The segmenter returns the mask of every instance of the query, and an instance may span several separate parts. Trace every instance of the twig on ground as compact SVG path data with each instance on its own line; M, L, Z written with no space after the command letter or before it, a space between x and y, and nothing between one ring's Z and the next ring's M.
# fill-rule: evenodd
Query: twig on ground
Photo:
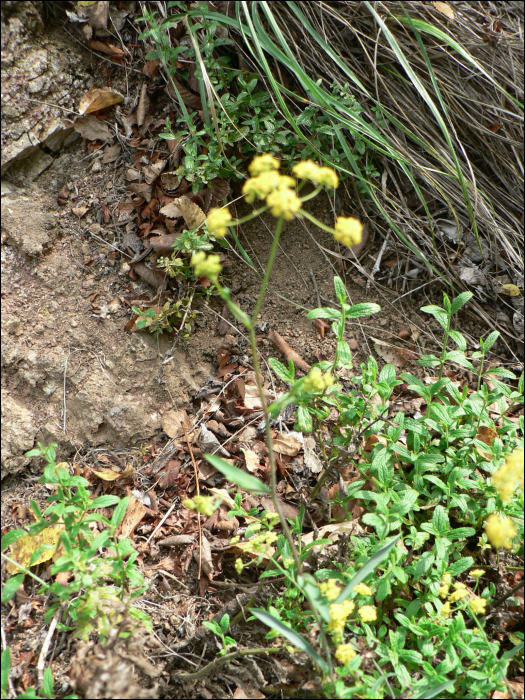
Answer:
M42 646L37 665L38 688L42 688L43 686L45 664L51 641L62 612L62 606L59 606L54 615L49 626L49 628Z
M286 650L278 648L266 648L255 648L242 650L230 653L220 657L218 657L198 671L193 673L185 673L183 672L178 674L179 679L185 681L197 680L207 675L220 665L238 657L242 657L250 655L259 655L271 653L286 653Z
M365 290L368 291L371 283L375 275L379 270L382 258L387 246L389 240L391 236L391 230L389 230L385 238L378 255L366 284Z
M276 331L272 329L268 333L268 339L278 347L287 360L292 360L296 366L305 372L309 371L311 367L296 351L292 349L282 336Z

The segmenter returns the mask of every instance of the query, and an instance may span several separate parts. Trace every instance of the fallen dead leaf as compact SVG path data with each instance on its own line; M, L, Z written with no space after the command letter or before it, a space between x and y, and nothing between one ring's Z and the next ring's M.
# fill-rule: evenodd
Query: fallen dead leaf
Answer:
M397 347L376 338L370 336L370 338L373 342L376 353L386 362L400 368L406 364L408 360L413 360L417 359L417 355L413 352L407 349Z
M276 452L293 457L297 455L303 446L299 440L289 434L281 433L276 435L273 441L273 447Z
M146 508L141 501L131 494L124 518L121 525L121 534L125 537L130 537L146 513Z
M102 162L106 164L113 162L117 159L121 151L121 147L119 143L117 143L112 146L106 149L102 158Z
M102 121L94 116L78 117L73 124L73 128L84 138L90 141L96 140L105 141L109 140L113 135L107 123Z
M259 455L250 449L245 449L241 448L244 455L246 464L246 468L249 472L254 473L258 471L260 467Z
M441 0L436 0L431 3L435 9L452 21L456 18L454 12L452 8L448 3L440 1Z
M80 100L78 112L81 114L88 114L108 107L124 101L124 96L117 91L106 87L99 88L97 87L93 87L84 94Z
M178 206L187 225L191 229L196 229L203 224L206 219L206 216L203 210L186 196L184 196L174 199L173 203Z
M175 410L169 411L162 417L162 427L165 433L171 438L179 437L184 434L182 426L183 424L188 434L194 429L191 421L185 410L181 409L182 410Z
M106 469L92 470L93 473L101 479L105 481L114 481L125 478L133 474L134 470L133 466L130 464L121 472L108 468Z
M51 559L55 554L59 539L64 527L63 525L53 525L34 535L25 535L12 544L10 552L10 557L24 567L28 567L32 556L39 547L43 545L52 545L56 549L44 550L32 566L43 563ZM11 574L15 574L19 571L19 567L9 561L6 566L7 571Z
M160 209L160 213L169 218L178 218L182 217L182 213L179 207L172 202L171 202Z

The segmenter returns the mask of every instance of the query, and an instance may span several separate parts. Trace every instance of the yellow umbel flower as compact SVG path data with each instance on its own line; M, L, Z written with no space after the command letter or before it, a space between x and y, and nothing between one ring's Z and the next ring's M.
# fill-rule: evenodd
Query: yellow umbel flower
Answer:
M278 170L280 165L278 160L270 154L262 154L254 158L248 167L249 172L252 177L259 175L264 172L272 170Z
M207 516L212 516L216 509L216 500L211 497L197 495L190 499L186 499L182 501L183 505L187 508L191 510L196 510L197 512Z
M468 591L466 589L466 585L460 582L456 582L454 585L455 591L450 595L448 599L451 604L460 600L468 595Z
M361 241L363 227L360 221L353 217L338 217L335 226L336 233L334 233L334 238L349 248L357 244Z
M212 280L216 278L222 269L220 262L220 255L209 255L208 257L204 251L198 251L192 254L191 264L194 268L194 272L197 277L206 276Z
M366 605L359 608L358 612L363 622L369 622L377 620L377 613L375 607L370 605Z
M309 180L316 184L321 184L334 189L338 187L338 177L336 172L332 169L328 167L321 167L311 160L306 160L297 164L292 168L292 172L301 180Z
M225 236L227 232L227 227L232 220L231 214L227 208L220 209L218 208L213 208L209 213L207 219L207 227L209 232L220 238Z
M334 639L337 643L342 637L347 618L353 611L355 607L354 603L350 600L346 600L341 603L332 603L329 608L330 614L330 620L327 626L327 630L333 634Z
M234 565L235 567L236 572L239 574L241 573L244 567L244 566L243 562L241 558L237 558Z
M442 605L440 612L440 615L445 618L447 618L450 616L451 612L450 602L447 602Z
M512 540L517 536L517 531L511 519L506 517L502 518L497 513L492 513L486 520L484 525L488 540L497 549L501 548L512 549Z
M476 569L469 572L469 575L475 578L480 578L485 573L484 570L478 569Z
M338 582L333 578L331 578L326 581L319 584L319 589L325 596L330 602L334 601L338 598L341 591L341 588Z
M322 370L318 367L313 367L303 380L303 387L305 391L323 391L334 384L334 379L330 372L326 372L323 376Z
M483 598L478 596L471 600L469 603L471 610L474 614L485 613L486 606L487 604L487 600Z
M281 186L269 194L266 198L266 202L271 208L271 213L276 217L283 216L285 220L291 220L295 214L301 209L302 202L295 192L295 191L286 186L284 187Z
M358 654L350 644L342 644L337 647L335 653L335 657L341 664L345 665L355 657Z
M493 483L502 501L506 502L510 500L517 486L523 490L524 470L524 450L516 450L506 457L505 464L498 468L492 476Z
M354 585L353 591L360 595L367 595L371 596L372 592L371 588L367 585L363 583L360 583L355 586Z
M253 202L257 196L260 200L266 198L269 193L278 188L281 183L281 176L276 170L269 170L247 180L244 184L241 192L246 195L246 202Z

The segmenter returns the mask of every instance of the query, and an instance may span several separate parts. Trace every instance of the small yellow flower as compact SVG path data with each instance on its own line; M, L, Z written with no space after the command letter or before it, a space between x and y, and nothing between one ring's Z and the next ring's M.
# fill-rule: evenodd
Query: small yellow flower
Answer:
M209 517L214 513L218 504L217 500L215 498L207 496L196 495L192 499L195 505L195 510L200 513Z
M443 599L445 599L448 595L449 590L449 586L447 585L441 585L439 589L439 596Z
M213 208L209 213L207 219L207 225L208 231L212 233L217 237L224 237L228 231L227 227L232 220L231 214L227 208L220 209L218 208Z
M336 644L342 637L347 618L353 611L355 607L354 603L350 600L346 600L341 603L332 603L329 608L330 614L330 620L327 626L327 630L332 633Z
M448 599L449 603L454 603L460 600L468 595L468 592L464 586L464 584L459 584L464 587L461 587L457 584L455 584L456 590L452 593L450 595Z
M330 372L326 372L323 376L322 370L318 367L313 367L305 378L304 377L303 387L305 391L323 391L334 384L334 379Z
M276 170L269 170L247 180L244 184L241 192L246 195L246 202L253 202L256 197L263 199L274 190L278 188L281 182L281 176Z
M273 216L278 217L283 216L285 220L291 220L295 214L301 209L302 202L295 192L295 191L286 187L279 187L279 188L270 193L266 198L266 202L271 208L271 212Z
M371 596L372 592L371 588L367 585L363 583L360 583L355 586L354 585L353 591L354 591L360 595L366 595Z
M500 467L496 471L492 476L493 483L502 501L506 502L510 500L517 486L523 490L524 468L524 450L516 450L512 453L507 455L505 463Z
M485 613L486 606L487 604L487 600L483 598L478 596L471 600L469 603L471 610L474 614Z
M321 184L334 189L338 187L338 177L336 172L332 169L328 167L321 167L311 160L307 160L297 164L292 168L292 172L301 180L305 180L307 179L316 184Z
M453 587L457 590L466 590L466 584L465 584L461 582L457 582L453 584Z
M335 657L340 663L344 665L351 661L357 654L353 647L349 644L342 644L337 647L335 653Z
M243 562L241 558L237 558L235 562L235 569L239 575L241 573L244 567L244 566Z
M285 559L283 559L283 565L285 569L287 569L291 567L293 565L294 561L293 557L289 557Z
M440 612L440 615L445 618L447 618L450 616L451 612L450 602L447 602L442 605Z
M502 548L511 549L512 547L512 540L516 537L517 533L516 529L511 519L506 517L502 518L497 513L492 513L486 520L484 525L486 534L489 541L496 549Z
M192 499L184 499L182 502L182 503L187 509L191 510L195 510L196 506L194 500Z
M334 601L338 598L341 591L341 588L336 579L331 578L326 581L319 584L319 589L325 596L330 602Z
M334 238L345 246L350 248L360 242L362 237L362 231L363 227L360 221L352 217L338 217L335 226L336 233L334 233Z
M449 572L445 572L442 576L441 579L441 583L444 585L450 585L452 581L452 576Z
M475 578L479 578L484 575L485 571L480 569L476 569L469 572L469 575Z
M235 536L230 539L230 545L232 545L232 546L236 544L240 541L240 536Z
M204 251L198 251L192 254L191 264L194 268L194 272L197 277L205 276L213 280L221 272L222 268L219 255L209 255L208 257Z
M370 605L366 605L359 608L358 612L363 622L369 622L377 620L377 615L375 607Z
M278 170L280 165L278 160L270 154L262 154L254 158L248 167L249 172L252 177L259 175L264 172L272 170Z

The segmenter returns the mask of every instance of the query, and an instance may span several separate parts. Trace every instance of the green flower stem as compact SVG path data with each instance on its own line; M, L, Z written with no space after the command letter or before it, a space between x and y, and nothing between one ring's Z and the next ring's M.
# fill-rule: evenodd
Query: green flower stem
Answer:
M307 212L301 209L301 214L307 219L323 230L333 235L337 232L332 228L323 223L318 220L313 216Z
M283 217L281 216L278 220L270 253L264 276L259 293L252 316L252 326L255 326L257 318L268 284L276 254L278 249L279 241L283 223Z
M260 215L269 209L269 205L265 205L242 218L231 222L227 225L232 226L237 226L248 222Z

